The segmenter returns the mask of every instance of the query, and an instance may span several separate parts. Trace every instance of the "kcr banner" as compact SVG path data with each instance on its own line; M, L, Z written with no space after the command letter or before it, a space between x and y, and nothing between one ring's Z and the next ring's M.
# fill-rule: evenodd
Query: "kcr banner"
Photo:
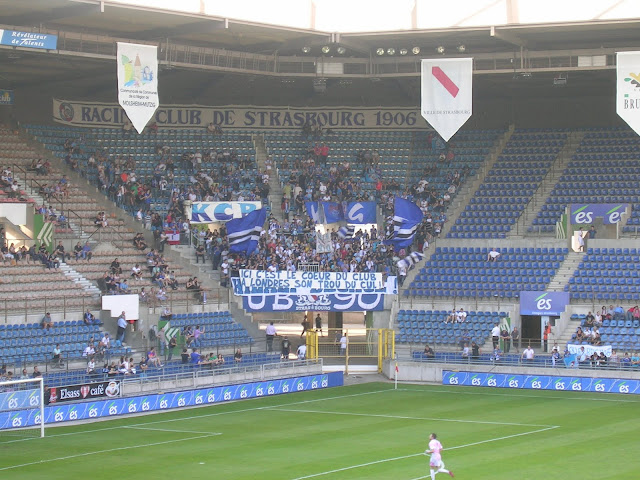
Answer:
M616 109L617 113L636 133L640 134L640 52L617 52L617 74Z
M445 141L449 140L472 115L472 58L462 58L458 59L422 59L421 88L421 114Z
M420 112L412 108L371 108L325 107L310 108L300 107L256 106L237 106L161 105L155 112L152 119L160 127L175 129L187 128L191 129L200 128L204 129L211 123L230 129L249 129L300 130L305 124L338 130L427 130L429 125L420 117ZM127 120L122 107L113 103L87 102L53 99L53 120L62 124L86 127L122 127Z
M273 312L316 311L379 311L384 310L384 294L332 294L310 295L291 295L277 294L275 295L252 295L243 297L243 307L246 311L257 312L262 312L266 311Z
M143 131L147 123L153 116L159 104L157 75L158 75L157 46L133 44L118 42L117 61L118 101L125 111L132 124L139 133Z
M388 277L385 282L382 273L320 272L296 271L297 272L283 271L270 272L259 270L239 270L239 277L232 279L234 294L238 296L279 294L292 295L362 294L397 294L397 277Z
M234 201L230 202L193 202L191 206L190 224L205 224L210 223L225 222L235 218L242 218L252 211L263 208L261 201L247 201L239 202Z

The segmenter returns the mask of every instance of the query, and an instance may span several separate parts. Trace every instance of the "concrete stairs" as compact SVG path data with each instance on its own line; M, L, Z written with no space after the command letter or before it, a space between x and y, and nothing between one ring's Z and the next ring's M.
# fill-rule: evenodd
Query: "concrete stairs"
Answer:
M269 202L271 209L271 213L280 224L284 223L284 219L281 208L282 190L279 177L277 173L277 169L274 163L272 167L269 180ZM261 172L265 170L265 161L269 156L264 139L264 135L258 134L252 136L256 153L256 161L258 168Z
M568 136L566 143L560 151L552 167L543 180L514 227L510 231L509 236L526 236L528 227L531 225L557 183L567 167L581 142L584 136L584 132L571 132ZM541 232L535 232L531 235L541 235ZM546 233L547 236L554 235L553 233Z
M172 252L176 252L181 258L185 264L188 264L190 273L197 276L199 280L209 280L214 288L220 288L220 270L213 270L211 260L207 257L205 257L205 262L196 263L195 247L188 245L173 245L171 248Z
M515 128L512 124L509 128L497 142L492 149L486 161L483 165L480 171L476 172L476 177L462 185L453 199L446 211L448 221L444 224L440 237L445 238L450 231L455 221L464 210L480 186L484 181L515 130Z
M547 290L560 292L564 290L564 286L566 285L581 262L584 254L582 253L573 252L571 249L568 254L553 278L552 278Z
M95 297L101 297L101 292L99 288L89 280L65 262L60 262L60 271L74 283L82 287L85 291L89 293Z

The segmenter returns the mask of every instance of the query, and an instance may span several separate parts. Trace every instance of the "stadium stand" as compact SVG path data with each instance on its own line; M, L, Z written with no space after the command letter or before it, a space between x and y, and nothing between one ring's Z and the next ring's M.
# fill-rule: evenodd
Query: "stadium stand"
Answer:
M254 339L250 336L242 325L234 321L231 315L227 310L220 312L209 312L193 314L174 314L171 319L168 326L165 329L169 338L178 334L178 330L184 332L186 328L199 326L203 326L204 332L198 340L193 346L200 348L217 347L234 347L250 345L254 343ZM184 337L183 333L180 337Z
M522 290L544 290L568 253L568 248L527 248L511 247L500 251L500 258L494 262L486 261L490 249L481 247L436 247L435 251L405 291L405 295L420 296L483 298L497 297L516 299Z
M585 256L565 287L565 291L569 291L572 299L595 300L607 302L611 300L626 301L636 301L640 292L640 268L640 253L638 249L632 248L618 248L612 249L588 248Z
M539 130L535 129L523 130L518 129L514 133L486 178L456 222L447 236L451 238L505 238L522 213L562 148L567 137L566 131Z
M482 346L489 337L491 329L496 323L500 323L507 316L506 312L481 312L469 311L464 322L460 323L444 323L451 311L399 310L396 322L396 326L399 336L397 342L413 344L417 343L447 346L460 345L461 341L474 342Z
M636 149L640 143L637 134L627 127L591 129L584 132L584 136L576 152L530 227L529 231L553 232L556 223L564 211L566 206L573 203L579 204L596 203L633 203L632 214L627 224L623 226L623 233L637 233L640 222L640 198L635 187L640 177L639 155Z

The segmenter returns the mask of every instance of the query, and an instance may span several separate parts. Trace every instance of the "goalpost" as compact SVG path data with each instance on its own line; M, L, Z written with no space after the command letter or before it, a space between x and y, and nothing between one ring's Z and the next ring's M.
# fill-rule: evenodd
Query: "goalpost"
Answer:
M44 437L45 433L44 409L45 405L45 394L43 377L26 379L5 381L0 381L0 443L2 443L1 437Z

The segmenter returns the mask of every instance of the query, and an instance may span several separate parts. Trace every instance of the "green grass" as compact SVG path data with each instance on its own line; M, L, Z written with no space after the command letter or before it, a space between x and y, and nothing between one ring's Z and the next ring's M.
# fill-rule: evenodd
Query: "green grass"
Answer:
M429 432L436 432L444 446L443 460L459 479L524 480L638 479L640 447L640 397L569 392L521 391L458 387L403 385L395 392L389 384L374 383L237 402L214 406L65 427L48 428L46 438L12 442L0 433L0 479L148 479L180 478L288 480L306 478L325 480L348 479L412 480L428 476L428 458L421 454L427 446ZM437 479L449 478L441 473Z

